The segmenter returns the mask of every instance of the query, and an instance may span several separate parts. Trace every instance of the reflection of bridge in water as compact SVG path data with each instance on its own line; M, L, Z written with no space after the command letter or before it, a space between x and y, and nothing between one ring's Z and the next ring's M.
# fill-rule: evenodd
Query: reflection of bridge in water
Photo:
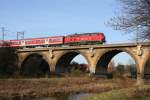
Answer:
M140 44L132 43L127 43L125 44L114 44L96 45L87 45L75 46L61 47L57 47L39 48L34 48L18 49L17 51L19 59L18 66L19 64L19 68L22 68L27 60L28 59L31 57L36 55L41 57L46 61L49 66L50 72L61 73L65 73L66 69L69 65L73 58L79 54L80 54L83 56L84 56L88 63L90 71L90 73L96 73L98 69L102 67L106 69L101 70L104 72L107 71L107 67L112 58L119 53L124 52L128 53L135 61L136 65L137 73L137 78L140 79L144 77L144 75L149 75L150 73L149 58L150 60L150 43L138 43Z

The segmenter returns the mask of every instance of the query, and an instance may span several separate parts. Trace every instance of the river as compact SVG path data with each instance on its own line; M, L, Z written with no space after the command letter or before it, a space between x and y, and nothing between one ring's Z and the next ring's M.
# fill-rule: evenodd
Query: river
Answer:
M50 97L41 98L35 99L32 100L81 100L81 99L90 95L92 94L86 93L78 93L80 94L67 95L62 95Z

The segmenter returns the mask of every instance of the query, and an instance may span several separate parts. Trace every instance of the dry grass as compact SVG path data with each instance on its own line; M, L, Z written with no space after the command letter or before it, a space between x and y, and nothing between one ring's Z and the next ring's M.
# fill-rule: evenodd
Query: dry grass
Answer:
M67 94L82 93L82 92L87 93L95 93L106 92L112 90L124 88L131 86L132 86L136 83L135 82L134 80L122 79L114 79L112 80L95 78L87 77L66 77L64 78L50 78L32 79L1 79L0 82L0 97L14 96L25 96L36 97L51 96L58 95L63 93L67 95Z
M121 89L117 90L114 90L107 92L96 94L89 97L84 98L83 100L150 100L150 93L149 95L150 91L150 85L142 85L144 86L137 87L137 86L126 88Z

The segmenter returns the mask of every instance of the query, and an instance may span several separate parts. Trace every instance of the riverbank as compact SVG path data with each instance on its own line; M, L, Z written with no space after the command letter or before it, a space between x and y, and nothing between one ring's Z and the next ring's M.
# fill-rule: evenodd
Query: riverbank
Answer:
M94 95L85 97L83 100L150 100L150 85L144 85L140 87L135 87L125 88L117 90L114 90L107 92L95 94Z
M112 80L96 78L86 77L66 77L62 78L49 78L31 79L1 79L0 82L0 97L3 98L35 98L52 96L65 94L66 95L80 93L100 93L118 89L126 88L130 86L131 87L135 85L136 80L124 79L112 79Z

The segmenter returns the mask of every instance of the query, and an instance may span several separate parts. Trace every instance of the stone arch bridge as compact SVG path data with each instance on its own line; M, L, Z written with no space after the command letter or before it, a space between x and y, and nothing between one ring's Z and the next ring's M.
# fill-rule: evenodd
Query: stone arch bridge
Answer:
M56 47L34 48L18 49L17 52L19 58L18 61L18 66L21 67L28 57L35 55L39 55L47 62L49 66L50 72L63 72L65 71L65 67L67 67L75 56L79 54L83 55L87 61L89 66L90 72L91 73L95 73L96 71L96 67L99 66L99 65L105 67L103 68L107 68L107 66L111 59L117 54L121 52L125 52L129 54L135 61L137 70L137 78L138 78L142 79L145 74L150 74L150 66L148 66L148 64L150 57L150 43L127 43L129 44L123 43L125 44L114 44L96 45L86 45L74 46Z

